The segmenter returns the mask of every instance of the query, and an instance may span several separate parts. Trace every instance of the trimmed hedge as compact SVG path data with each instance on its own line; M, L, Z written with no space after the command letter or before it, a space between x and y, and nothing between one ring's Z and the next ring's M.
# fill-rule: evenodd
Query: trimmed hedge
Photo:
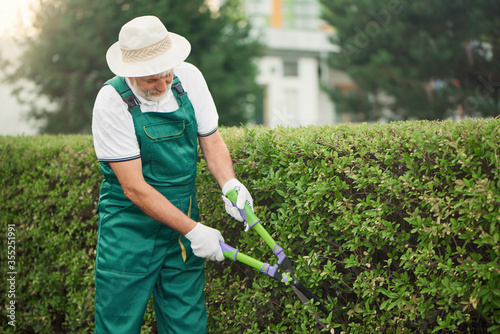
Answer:
M302 305L290 288L242 264L226 261L219 263L208 262L206 291L210 333L311 333L315 332L378 333L500 333L500 119L459 122L406 122L383 125L346 125L330 127L276 128L230 128L221 130L233 156L238 177L251 190L257 215L294 264L297 276L333 311L324 321L330 327L323 329L318 326L310 312L312 307ZM93 326L93 266L97 228L95 210L101 178L89 136L36 136L32 137L0 137L0 169L2 173L1 212L4 251L0 255L5 273L12 271L7 266L9 224L13 224L15 239L15 298L9 298L9 284L2 285L4 300L2 332L14 332L8 324L9 302L15 299L15 333L91 333ZM220 190L200 158L198 197L203 221L222 230L227 243L250 255L275 264L274 256L254 231L243 233L241 224L229 218L224 211ZM155 332L154 317L150 305L143 326L144 332Z
M1 204L2 236L3 251L0 256L4 271L17 271L15 283L15 331L7 322L6 308L2 308L2 332L13 333L90 333L93 319L93 265L97 235L97 218L95 212L101 178L90 136L35 136L31 137L0 137L0 170L2 174ZM11 270L5 266L7 224L15 224L15 269ZM6 292L2 293L6 306L10 301Z

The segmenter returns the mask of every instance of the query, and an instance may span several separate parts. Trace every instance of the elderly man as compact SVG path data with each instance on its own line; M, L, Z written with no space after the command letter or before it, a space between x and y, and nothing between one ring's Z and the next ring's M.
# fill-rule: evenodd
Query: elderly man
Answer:
M212 98L202 74L194 65L184 62L191 50L189 42L181 36L168 31L159 19L151 15L133 19L122 27L118 41L109 48L106 57L109 68L117 76L107 82L98 93L94 106L92 127L95 149L103 176L98 207L99 228L95 269L95 315L96 333L139 333L149 298L153 295L159 333L205 333L207 320L204 293L204 258L220 261L225 259L218 241L224 241L220 232L200 223L195 189L198 139L209 170L221 187L224 194L232 188L238 191L237 207L243 208L245 202L252 206L253 200L247 189L236 178L229 152L218 131L218 114ZM239 211L223 197L227 212L236 219L243 221Z

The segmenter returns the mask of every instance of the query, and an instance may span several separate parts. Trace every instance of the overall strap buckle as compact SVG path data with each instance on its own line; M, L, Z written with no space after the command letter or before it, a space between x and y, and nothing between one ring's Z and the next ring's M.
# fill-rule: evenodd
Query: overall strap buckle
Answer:
M180 106L186 105L186 104L190 102L188 96L187 92L184 89L178 77L174 75L174 79L171 87L175 97Z
M174 89L179 97L186 93L184 90L180 81L178 81L178 82L173 85L172 84L172 89Z
M115 88L115 89L121 97L123 101L127 104L128 109L133 116L142 114L140 107L140 102L137 98L133 93L130 88L127 84L124 77L115 76L115 77L105 82L103 86L106 85L110 85Z
M121 92L120 94L124 102L127 104L128 108L128 110L132 110L132 109L137 107L141 104L140 103L136 96L134 94L124 97Z

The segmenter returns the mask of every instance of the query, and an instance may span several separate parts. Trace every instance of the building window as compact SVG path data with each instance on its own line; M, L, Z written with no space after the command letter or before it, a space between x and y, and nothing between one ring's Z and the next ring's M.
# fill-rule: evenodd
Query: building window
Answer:
M286 77L297 77L298 75L298 63L297 61L285 60L283 62L283 75Z

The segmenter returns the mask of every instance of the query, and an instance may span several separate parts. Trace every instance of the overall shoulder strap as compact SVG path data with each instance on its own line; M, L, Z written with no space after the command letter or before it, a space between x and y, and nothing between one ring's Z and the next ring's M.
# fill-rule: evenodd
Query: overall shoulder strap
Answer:
M105 82L103 86L106 85L111 85L120 95L125 103L127 104L129 112L134 116L141 114L140 105L139 101L136 97L132 92L130 88L127 84L124 77L115 76L115 77Z
M180 81L178 77L174 75L174 79L172 83L172 89L175 97L178 102L179 106L185 105L186 103L190 102L187 92L185 92Z

